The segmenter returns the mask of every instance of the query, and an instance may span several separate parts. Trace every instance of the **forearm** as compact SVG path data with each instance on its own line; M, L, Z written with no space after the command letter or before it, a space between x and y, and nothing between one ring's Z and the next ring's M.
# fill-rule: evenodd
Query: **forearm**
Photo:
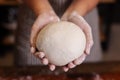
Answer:
M52 7L50 6L52 5L50 5L48 0L23 0L24 3L31 8L36 15L37 16L42 13L53 11Z
M74 0L73 2L67 10L66 9L65 15L68 15L74 11L76 11L79 15L84 16L96 6L99 1L100 0Z

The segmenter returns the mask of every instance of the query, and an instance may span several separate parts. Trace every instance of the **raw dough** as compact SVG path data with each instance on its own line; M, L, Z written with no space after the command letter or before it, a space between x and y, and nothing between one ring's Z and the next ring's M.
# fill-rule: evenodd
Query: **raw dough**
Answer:
M83 54L85 47L86 43L86 39L84 34L82 30L76 25L70 22L65 21L62 21L58 22L49 24L42 29L38 34L38 36L36 40L36 46L39 51L43 51L48 59L50 63L51 63L57 66L61 66L65 65L74 60Z

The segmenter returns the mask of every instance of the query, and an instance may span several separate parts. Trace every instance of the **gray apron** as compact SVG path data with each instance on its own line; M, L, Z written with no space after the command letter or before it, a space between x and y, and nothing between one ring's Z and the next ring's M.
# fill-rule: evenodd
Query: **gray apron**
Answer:
M16 48L15 59L15 64L18 65L22 66L33 65L40 65L40 60L34 57L30 52L30 44L29 40L30 38L30 34L31 28L36 18L34 14L28 7L23 4L23 5L20 6L18 17L18 26L16 36L16 46L17 50ZM91 53L87 58L85 62L89 62L100 61L101 59L101 53L100 42L98 30L99 26L98 28L98 18L97 11L95 8L94 10L90 12L86 17L85 15L85 18L89 24L90 24L92 28L94 41L94 45L91 51ZM67 9L70 4L71 4L72 0L49 0L56 13L59 17L61 17L66 9Z

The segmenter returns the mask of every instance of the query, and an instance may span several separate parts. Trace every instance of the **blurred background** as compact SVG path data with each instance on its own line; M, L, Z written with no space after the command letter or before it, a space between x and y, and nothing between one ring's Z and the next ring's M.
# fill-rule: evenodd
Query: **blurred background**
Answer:
M83 64L83 72L88 72L84 70L88 70L88 71L92 72L92 70L86 66L90 66L94 68L99 71L101 70L101 69L105 71L106 68L109 67L108 69L109 69L111 65L109 64L101 64L101 62L112 62L117 63L115 62L120 62L120 0L100 0L100 1L97 7L98 11L99 19L99 25L100 41L102 52L102 60L100 62L96 63L95 64L91 66L91 65L89 62L88 65L84 65ZM14 66L14 62L15 44L15 39L17 24L17 17L18 7L19 5L16 0L0 0L0 67L5 67L5 66L9 67ZM112 68L117 66L119 68L120 65L115 64L114 66L113 64ZM29 78L24 80L31 80L31 77L29 76L26 77ZM108 80L120 80L120 78L118 79L105 79ZM96 74L92 74L92 75L87 74L87 76L92 76L96 75L97 76ZM113 69L110 70L114 70L118 71L117 68L115 68ZM104 65L107 67L103 69ZM37 71L37 68L33 69ZM93 79L96 80L101 80L99 79ZM0 72L1 70L3 68L0 68ZM32 70L30 67L29 69L32 71ZM83 80L81 79L76 79L79 80ZM13 69L9 68L12 70L15 70ZM111 76L114 74L110 74ZM59 78L61 77L57 77L55 78ZM85 80L89 80L91 79L87 79ZM100 69L99 67L101 66L101 68ZM6 67L5 70L7 71ZM0 80L2 80L1 77ZM76 70L77 71L78 67ZM46 73L45 70L44 72ZM22 80L24 79L19 79ZM56 72L55 74L57 74ZM70 74L69 76L71 76ZM83 74L82 76L84 76ZM65 80L64 78L63 80ZM92 78L91 80L93 80ZM120 69L119 70L120 72ZM77 74L76 75L77 77Z
M118 0L100 0L100 1L97 7L98 11L99 19L99 27L100 39L101 47L103 52L102 57L103 57L101 61L120 61L120 36L119 38L120 30L120 1ZM15 43L15 32L17 27L17 23L16 18L17 20L18 5L19 5L16 0L0 0L0 66L12 66L14 65L14 61Z

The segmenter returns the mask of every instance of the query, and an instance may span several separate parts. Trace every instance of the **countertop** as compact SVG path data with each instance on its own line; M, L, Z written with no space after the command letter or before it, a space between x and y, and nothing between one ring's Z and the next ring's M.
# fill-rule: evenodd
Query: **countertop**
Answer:
M66 73L64 72L59 68L56 69L58 70L53 71L53 72L49 70L47 66L36 66L20 67L0 67L0 79L11 80L16 79L14 80L19 80L19 79L24 77L25 79L26 80L27 77L28 78L34 78L29 80L36 80L42 79L47 80L79 80L79 78L83 78L83 80L120 80L120 62L100 62L98 63L84 63L80 65L73 69L72 69ZM101 79L94 79L92 78L97 78L99 75ZM39 79L36 79L37 78ZM27 79L28 80L30 79Z
M94 72L99 73L120 73L120 62L100 62L98 63L84 63L80 65L75 68L70 70L70 71L67 72L69 73L90 73ZM11 74L9 75L16 74L25 74L29 73L30 74L39 74L37 73L42 74L46 74L46 72L49 73L54 73L59 72L60 73L64 73L61 68L57 67L57 70L52 72L52 71L49 70L47 66L30 66L26 67L0 67L0 74Z

